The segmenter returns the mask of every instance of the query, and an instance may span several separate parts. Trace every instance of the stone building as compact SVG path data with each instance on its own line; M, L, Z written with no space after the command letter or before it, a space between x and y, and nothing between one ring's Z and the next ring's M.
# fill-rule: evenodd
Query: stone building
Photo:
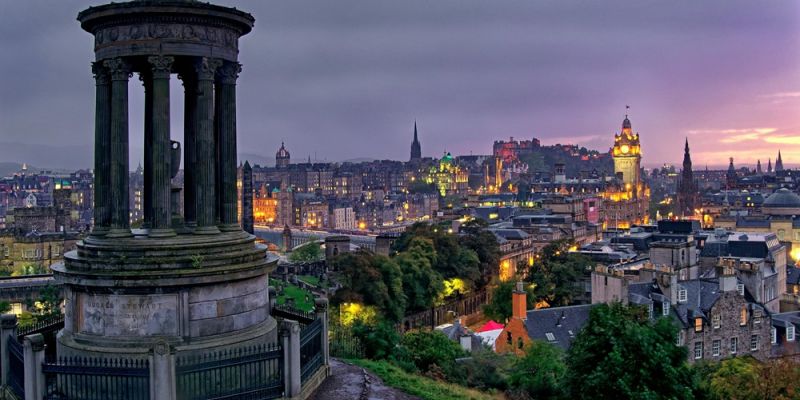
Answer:
M4 274L13 275L22 275L36 273L48 273L50 266L63 261L64 254L75 249L77 242L80 238L76 232L39 232L22 235L17 235L7 230L0 234L0 269Z

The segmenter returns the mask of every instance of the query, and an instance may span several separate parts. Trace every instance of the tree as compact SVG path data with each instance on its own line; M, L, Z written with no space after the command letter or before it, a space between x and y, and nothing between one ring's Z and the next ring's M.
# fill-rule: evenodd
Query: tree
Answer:
M404 349L403 354L421 371L435 374L441 370L445 376L452 376L455 372L455 360L465 354L459 344L451 340L441 332L437 331L421 331L408 333L404 335L401 341L401 345Z
M488 317L497 321L505 321L512 316L512 294L515 289L516 283L509 280L509 282L501 282L496 285L492 292L491 301L483 307L484 314ZM529 285L525 287L526 292L526 309L532 308L534 304L533 290Z
M9 302L5 301L0 301L0 314L5 314L10 312L11 310L11 305Z
M403 274L398 265L390 258L361 250L360 251L342 254L334 258L331 263L332 268L339 273L339 282L344 286L336 292L332 299L332 304L337 305L351 302L376 306L386 318L392 321L398 321L405 313L405 296L403 292Z
M374 325L365 324L359 321L352 327L354 336L358 338L364 350L364 355L370 359L386 359L391 357L395 348L400 340L400 336L391 323L385 321L381 321Z
M322 260L324 257L321 247L314 239L312 241L303 245L291 252L289 256L289 260L295 262L312 262Z
M709 398L717 400L727 399L734 400L787 400L800 398L800 365L796 362L786 359L773 359L762 363L750 357L738 357L722 361L715 370L705 376L710 394Z
M580 284L581 280L591 267L591 261L581 254L569 252L569 248L575 244L568 240L559 240L551 243L546 246L538 253L535 261L529 270L528 281L535 284L534 298L536 302L545 301L552 306L563 306L572 304L577 296L581 294L583 290Z
M587 325L580 331L569 349L566 360L568 368L567 381L571 399L692 399L692 376L686 361L686 349L675 344L677 329L668 318L660 318L654 322L649 320L646 310L640 307L629 307L616 303L611 305L601 304L592 308Z
M487 230L488 226L487 222L481 219L473 219L461 226L461 235L458 240L461 245L473 251L478 256L479 268L481 278L477 283L479 287L484 285L490 281L493 276L497 277L501 254L497 240L493 234Z
M440 274L433 269L431 260L435 259L435 252L430 241L422 238L414 238L411 242L409 248L405 251L396 255L394 259L402 272L403 289L406 299L406 312L420 311L432 307L437 296L443 289L443 280Z
M421 238L429 240L434 250L432 254L431 263L434 270L441 274L444 279L459 278L469 282L472 287L481 279L480 261L476 252L460 244L457 235L450 233L439 227L424 223L416 223L407 229L394 243L392 250L397 253L408 250L412 244L412 240Z
M515 390L523 392L533 399L550 399L559 398L564 395L564 382L566 374L566 366L563 353L559 348L538 340L530 343L525 350L525 355L516 359L509 377L509 386Z

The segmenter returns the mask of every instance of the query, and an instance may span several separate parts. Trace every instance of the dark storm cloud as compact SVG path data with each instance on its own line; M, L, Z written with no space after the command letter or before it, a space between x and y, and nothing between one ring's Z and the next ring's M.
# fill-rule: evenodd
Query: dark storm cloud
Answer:
M702 2L410 0L402 1L217 1L251 12L257 18L254 32L242 39L241 60L244 65L239 88L240 152L271 157L282 139L296 159L316 154L320 159L339 160L358 157L406 159L414 119L418 119L424 155L439 155L444 149L458 153L489 153L492 140L508 136L541 138L546 144L579 140L580 144L605 150L621 120L625 104L631 104L634 128L642 133L646 163L680 160L683 136L689 135L695 152L714 164L725 159L718 142L726 130L772 128L785 135L800 134L800 124L795 116L800 97L784 97L778 105L772 94L800 92L799 2L706 1ZM91 58L91 39L73 19L89 2L48 1L0 2L0 43L5 54L0 64L0 141L56 145L92 140L93 86L88 65ZM140 93L132 90L132 119L141 114ZM75 156L76 163L88 163L90 153ZM142 129L139 120L130 125L134 136ZM763 143L764 159L776 145ZM733 153L742 144L727 143Z

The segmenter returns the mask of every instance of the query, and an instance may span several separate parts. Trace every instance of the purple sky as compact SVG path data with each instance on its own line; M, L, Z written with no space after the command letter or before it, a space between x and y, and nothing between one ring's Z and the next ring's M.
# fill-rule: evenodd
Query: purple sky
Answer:
M334 161L361 157L407 159L414 120L418 121L424 156L438 156L445 150L458 154L487 154L494 139L538 137L546 144L570 142L606 151L629 103L633 128L641 134L645 165L681 162L684 137L688 136L696 166L727 164L727 157L734 156L739 164L765 162L781 148L786 164L800 164L800 1L753 2L748 0L666 1L402 0L278 0L270 1L220 0L216 3L235 6L255 15L256 29L241 41L242 72L239 89L239 152L252 159L258 156L271 159L283 139L295 160L310 156ZM92 39L75 21L76 12L99 2L28 0L0 2L0 134L0 161L26 161L38 166L65 167L90 166L93 122ZM132 79L132 160L141 159L141 92L138 80ZM180 137L178 81L173 79L173 136Z

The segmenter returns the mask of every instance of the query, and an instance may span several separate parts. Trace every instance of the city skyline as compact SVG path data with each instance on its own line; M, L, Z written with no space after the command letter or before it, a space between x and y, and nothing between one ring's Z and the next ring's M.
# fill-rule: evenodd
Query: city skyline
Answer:
M689 138L696 169L725 167L729 156L735 158L737 167L766 162L781 150L787 167L800 161L800 121L795 117L800 101L800 51L792 40L800 30L800 5L794 3L770 4L770 8L744 2L725 2L657 4L538 2L528 4L464 2L417 3L347 2L334 5L309 1L276 4L218 1L225 5L248 7L258 19L258 29L241 43L246 81L239 89L239 154L271 158L283 140L297 161L311 157L336 161L361 158L406 160L417 119L423 156L437 157L446 150L456 154L490 154L493 140L540 138L543 144L570 143L606 152L629 104L633 129L641 134L644 166L681 163L684 136ZM90 39L66 14L73 15L92 1L51 2L2 3L2 46L10 56L0 61L4 89L0 97L0 143L18 143L35 151L50 146L65 160L90 167L90 146L75 146L91 138L91 73L86 61L91 55ZM135 78L130 81L132 165L141 157L141 87ZM0 154L4 160L25 162L44 167L62 167L9 157L24 153L16 150L14 155ZM181 136L180 118L173 118L173 139ZM173 116L183 107L178 96L173 94ZM33 24L42 28L32 34L23 27ZM181 83L173 78L174 94Z

